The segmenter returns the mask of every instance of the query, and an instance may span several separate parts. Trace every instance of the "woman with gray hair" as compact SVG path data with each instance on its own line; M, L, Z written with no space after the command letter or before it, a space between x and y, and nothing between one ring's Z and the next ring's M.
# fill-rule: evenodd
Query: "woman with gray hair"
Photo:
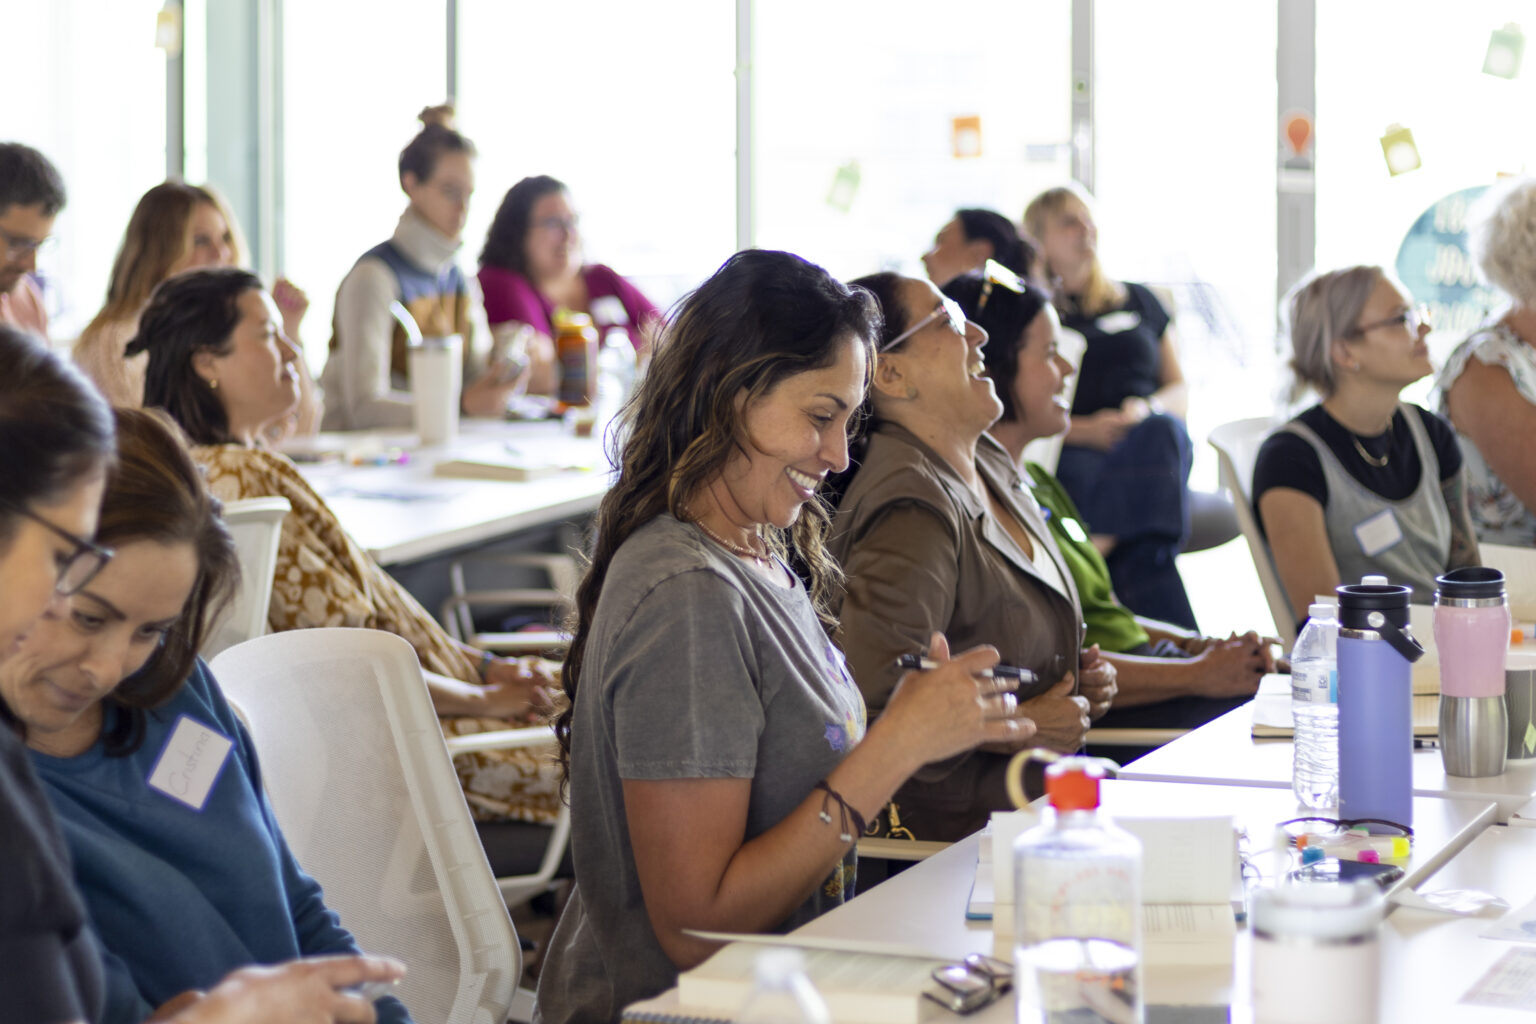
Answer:
M1299 389L1314 389L1322 400L1270 435L1257 455L1253 487L1254 502L1283 586L1299 621L1314 597L1373 572L1413 588L1415 602L1428 603L1434 591L1434 577L1450 568L1478 564L1479 556L1467 506L1464 465L1451 426L1433 413L1400 400L1401 389L1433 372L1425 340L1431 328L1404 290L1378 266L1357 266L1312 276L1294 289L1284 305L1294 354L1290 363Z
M1436 380L1435 400L1438 411L1454 424L1468 468L1470 512L1480 541L1523 546L1536 545L1536 452L1528 442L1536 432L1536 178L1520 178L1491 191L1474 207L1469 239L1474 259L1487 282L1508 296L1509 304L1499 309L1455 348Z

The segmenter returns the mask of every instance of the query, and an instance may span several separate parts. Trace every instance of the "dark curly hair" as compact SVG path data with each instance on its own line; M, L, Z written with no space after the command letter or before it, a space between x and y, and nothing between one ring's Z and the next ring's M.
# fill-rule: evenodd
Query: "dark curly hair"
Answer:
M533 206L545 195L568 191L561 181L546 175L524 177L505 194L488 231L486 241L479 257L480 266L492 266L513 271L527 277L526 243Z

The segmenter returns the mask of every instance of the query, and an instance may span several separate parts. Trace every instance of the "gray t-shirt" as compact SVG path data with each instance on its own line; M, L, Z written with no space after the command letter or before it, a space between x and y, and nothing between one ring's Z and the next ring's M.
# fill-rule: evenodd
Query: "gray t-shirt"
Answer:
M779 822L804 800L865 733L865 706L840 653L824 633L802 585L781 589L704 537L696 527L664 514L631 535L612 560L591 626L572 727L571 775L572 849L577 885L552 938L539 984L537 1020L553 1024L615 1021L626 1005L675 985L677 971L654 935L644 904L627 825L621 781L727 777L752 779L745 838L756 837ZM856 858L851 850L840 867L775 931L788 931L843 902L852 892Z

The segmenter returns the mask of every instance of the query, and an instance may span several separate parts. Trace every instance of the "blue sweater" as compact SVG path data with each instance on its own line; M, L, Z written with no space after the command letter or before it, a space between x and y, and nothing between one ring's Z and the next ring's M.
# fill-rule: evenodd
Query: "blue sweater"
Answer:
M99 744L79 756L65 759L29 752L55 810L74 863L75 880L103 946L108 995L100 1024L139 1024L158 1006L187 989L209 989L232 970L255 964L272 964L307 955L357 952L356 942L324 904L320 885L301 870L286 843L265 796L254 746L202 661L172 701L148 714L145 742L129 757L106 757ZM184 714L234 742L200 812L148 785L149 778L178 721ZM392 998L377 1003L380 1023L410 1021L404 1006Z

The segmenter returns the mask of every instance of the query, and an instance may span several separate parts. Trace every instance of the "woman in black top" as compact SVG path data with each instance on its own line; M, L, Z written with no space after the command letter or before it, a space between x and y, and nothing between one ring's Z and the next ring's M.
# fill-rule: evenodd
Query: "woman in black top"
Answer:
M106 404L77 369L26 333L0 324L0 663L10 658L40 615L63 613L71 594L87 584L112 553L91 543L114 450L112 419ZM69 1024L97 1019L103 1000L102 954L74 889L66 846L26 755L18 724L0 701L0 1018L39 1024ZM374 1021L372 1006L337 989L366 981L398 978L400 965L362 956L306 961L236 972L207 994L190 994L165 1024L236 1024L278 1020Z
M1190 529L1188 479L1193 450L1183 422L1187 409L1187 390L1177 358L1172 319L1160 301L1143 285L1115 281L1105 275L1096 255L1097 232L1086 195L1071 187L1049 189L1031 201L1024 214L1025 228L1039 241L1047 275L1054 284L1063 328L1080 333L1086 340L1068 430L1056 474L1079 508L1109 566L1116 593L1135 613L1196 629L1193 613L1174 561Z

